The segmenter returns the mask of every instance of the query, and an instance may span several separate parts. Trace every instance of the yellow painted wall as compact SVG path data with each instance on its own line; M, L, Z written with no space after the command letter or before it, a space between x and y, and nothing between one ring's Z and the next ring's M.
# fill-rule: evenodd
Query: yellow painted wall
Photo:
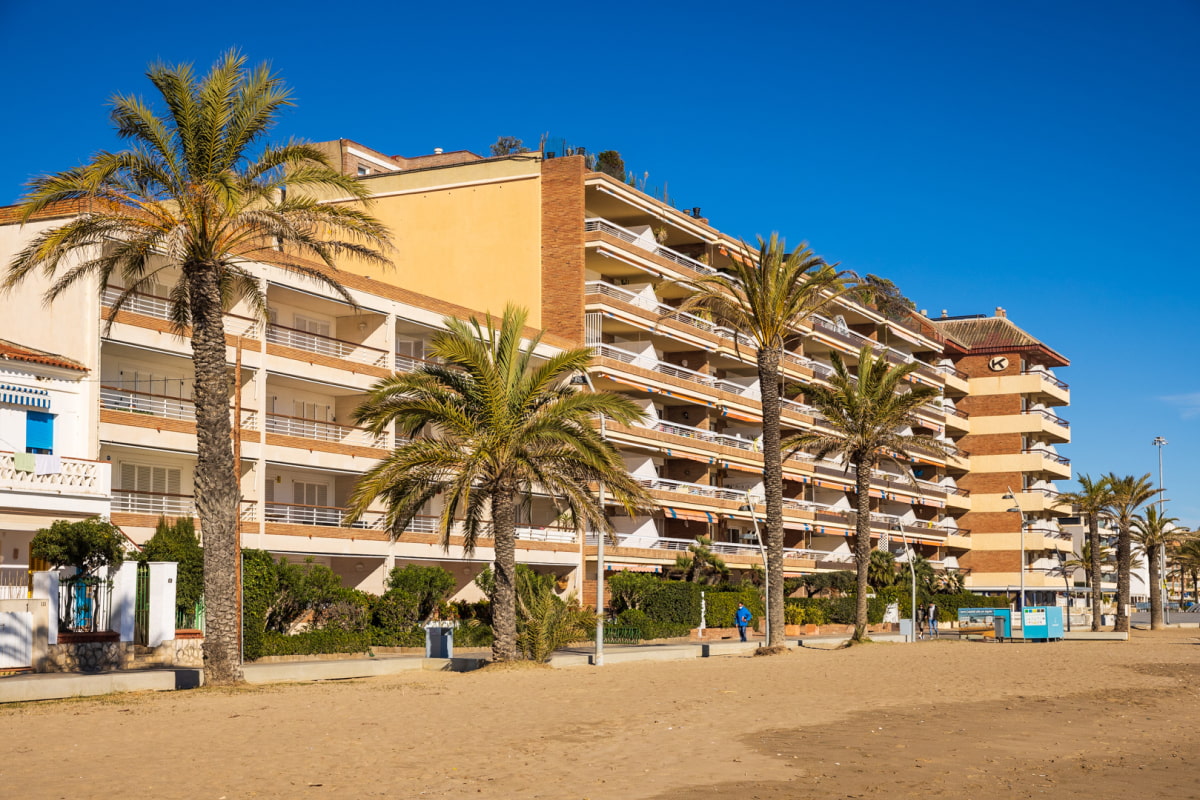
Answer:
M500 161L407 173L388 174L366 182L376 198L368 209L393 232L395 250L391 256L396 265L392 270L360 262L339 263L339 267L395 286L479 311L499 314L509 301L529 309L528 325L541 327L541 221L539 167L536 162Z

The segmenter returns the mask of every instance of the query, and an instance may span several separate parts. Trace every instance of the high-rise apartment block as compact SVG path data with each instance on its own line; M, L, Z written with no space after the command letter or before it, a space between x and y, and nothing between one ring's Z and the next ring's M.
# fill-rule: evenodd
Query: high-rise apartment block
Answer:
M537 152L490 158L459 151L404 160L344 139L320 145L345 172L361 176L374 195L372 212L394 231L395 269L346 263L338 277L355 298L355 307L283 268L255 268L270 309L269 319L257 319L243 303L230 309L226 320L229 368L238 388L231 403L243 496L241 529L244 546L326 563L349 584L378 592L387 568L399 562L438 562L451 569L464 591L492 554L487 540L469 557L454 536L448 552L438 546L432 507L394 542L381 528L378 513L347 527L342 512L357 478L396 444L395 436L374 437L351 424L352 412L374 380L421 364L444 316L473 317L516 303L530 309L530 328L544 331L544 351L587 344L596 354L590 377L596 388L625 393L647 413L643 425L605 425L629 469L651 491L655 511L631 518L609 507L616 538L607 549L607 569L661 571L702 534L735 572L761 564L754 516L762 517L759 386L750 342L700 316L673 313L684 295L677 282L714 272L744 256L740 241L712 226L697 208L682 212L611 176L590 170L585 156ZM804 388L827 380L834 351L853 365L864 344L894 363L916 363L909 380L942 389L943 398L918 412L914 431L940 437L950 455L922 457L902 470L885 463L872 486L872 527L878 546L900 553L911 547L940 569L969 571L968 586L1001 593L1015 589L1017 536L1024 536L1036 571L1057 539L1034 523L1021 535L1001 499L1011 481L1030 520L1052 509L1052 480L1070 475L1052 446L1066 440L1066 425L1047 409L1067 403L1065 387L1048 371L1067 362L1024 333L1000 350L968 320L930 320L916 314L892 318L847 297L796 330L783 362L789 398L782 413L785 433L825 428L821 415L804 401ZM110 306L123 287L79 287L48 311L33 299L44 286L27 285L12 313L0 318L0 335L64 354L93 370L88 401L97 411L92 456L112 466L112 519L138 542L149 536L158 515L192 514L195 441L189 342L169 329L165 276L114 315ZM798 453L784 463L785 570L790 575L851 568L855 477L845 464ZM523 506L517 559L583 588L596 579L596 541L562 525L560 510L548 497L534 497ZM0 213L0 258L6 262L30 234L78 210L64 209L21 228ZM1010 359L1001 370L989 366L1000 355Z

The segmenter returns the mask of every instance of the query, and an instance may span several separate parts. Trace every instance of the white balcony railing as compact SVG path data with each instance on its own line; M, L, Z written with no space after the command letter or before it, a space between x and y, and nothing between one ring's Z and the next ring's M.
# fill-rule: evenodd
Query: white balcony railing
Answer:
M701 274L714 274L718 271L709 265L703 263L655 242L647 243L644 237L601 218L590 218L585 220L585 232L597 231L605 233L626 242L645 249L654 254Z
M188 495L137 491L121 489L113 489L112 508L114 512L172 516L193 516L195 512L194 496Z
M148 294L138 293L128 297L120 310L164 320L171 320L171 301L167 298ZM254 319L234 314L226 313L224 317L225 334L250 338L258 338L259 322ZM102 297L102 305L109 308L113 307L125 290L121 287L110 286L105 288Z
M649 426L649 429L687 438L705 441L748 451L755 450L755 444L753 440L743 437L723 434L690 426L659 420Z
M756 401L761 397L755 385L745 386L723 379L718 379L701 372L662 361L651 355L633 353L607 344L590 344L598 356L609 358L638 367L707 387L737 394Z
M358 343L351 342L271 323L267 328L266 342L322 355L373 366L383 366L386 360L386 351Z
M744 501L747 492L715 486L685 482L655 477L653 478L641 477L634 475L635 479L644 487L648 489L687 495L726 500Z
M696 540L657 536L647 537L635 534L629 535L617 534L616 547L627 546L645 549L685 552L696 544ZM710 551L720 555L761 558L761 550L758 544L742 542L713 542L708 546ZM822 561L852 561L854 557L817 550L801 548L784 548L784 557L807 559ZM585 542L590 545L598 545L598 533L588 532Z
M266 414L265 421L267 433L347 445L379 448L384 446L385 437L376 437L365 429L328 422L275 414Z
M195 408L192 400L126 390L110 386L100 386L100 407L105 410L121 411L171 419L195 421Z
M98 498L108 497L111 484L111 464L67 457L59 457L57 471L39 474L35 466L34 471L18 470L12 452L0 452L0 491L41 492L57 495L92 495Z

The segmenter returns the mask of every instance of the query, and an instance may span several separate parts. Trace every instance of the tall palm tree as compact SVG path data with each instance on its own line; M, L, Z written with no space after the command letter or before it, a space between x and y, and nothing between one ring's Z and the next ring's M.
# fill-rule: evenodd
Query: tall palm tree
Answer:
M1156 630L1164 627L1162 594L1160 588L1164 579L1161 568L1160 556L1164 554L1164 548L1180 539L1184 531L1175 527L1179 519L1161 514L1157 506L1152 505L1147 507L1144 514L1134 519L1131 534L1132 543L1142 550L1148 560L1150 592L1151 628Z
M806 433L791 437L783 444L789 453L804 447L819 459L832 454L840 454L855 472L857 504L855 550L858 592L855 630L851 641L860 642L866 639L867 612L870 560L870 484L876 467L882 461L898 462L898 458L912 459L913 450L943 454L946 446L934 437L903 432L920 423L913 411L941 395L936 387L905 383L903 379L917 368L916 362L890 366L884 357L875 357L868 345L859 351L857 379L851 374L840 354L832 354L833 375L828 379L829 387L814 385L805 388L806 399L823 414L835 431Z
M785 241L773 233L767 241L759 237L756 257L735 257L727 273L719 273L680 283L689 292L676 313L699 311L751 340L755 348L763 417L762 442L767 568L767 592L769 611L770 648L784 645L783 500L780 400L782 380L781 365L785 345L798 336L797 329L829 302L847 291L846 275L804 246L788 254ZM752 253L751 248L743 241L741 253Z
M1112 498L1112 492L1107 477L1094 480L1086 473L1078 477L1080 487L1079 491L1064 494L1060 499L1063 503L1074 505L1087 521L1087 553L1091 560L1086 570L1089 576L1089 586L1091 586L1092 630L1099 631L1101 618L1101 597L1098 587L1100 582L1091 583L1090 576L1100 574L1101 545L1100 541L1099 522Z
M591 423L598 414L629 425L645 416L629 399L610 393L580 392L570 385L570 378L584 373L592 357L590 348L568 350L540 361L533 355L541 336L521 345L527 311L509 306L499 324L446 318L447 330L434 335L430 351L442 364L428 363L411 373L396 374L375 384L354 418L376 434L395 428L410 440L366 473L354 488L348 519L358 518L377 498L386 504L385 524L395 538L428 504L440 495L439 527L443 546L448 548L451 535L459 529L467 553L473 552L480 536L492 534L495 553L495 584L493 592L494 660L507 661L518 657L514 586L515 570L516 507L521 498L534 492L547 494L566 504L575 518L604 531L609 523L590 486L600 484L631 514L651 503L648 493L626 471L618 451Z
M1104 572L1112 572L1116 564L1115 551L1110 547L1101 544L1097 560L1092 557L1093 549L1090 542L1085 540L1082 544L1081 551L1073 554L1072 558L1065 561L1063 566L1069 575L1080 569L1084 570L1085 582L1090 590L1098 596L1103 595L1100 586ZM1101 575L1101 580L1096 582L1093 578L1097 574Z
M131 145L121 152L100 152L83 166L33 180L19 210L24 223L50 208L75 208L79 214L38 234L12 259L2 285L8 290L35 272L53 280L45 301L52 301L81 280L96 280L102 292L109 284L125 287L113 310L151 283L170 282L170 313L177 333L191 332L197 439L195 489L204 538L206 614L205 679L210 685L241 681L237 603L237 518L239 490L231 444L229 406L231 383L227 370L223 312L240 297L264 314L267 305L249 265L260 262L289 268L350 299L333 275L335 258L348 256L390 264L380 251L387 246L388 231L359 207L320 204L317 195L366 199L367 191L358 181L333 169L318 150L297 142L272 147L261 142L283 107L291 105L290 92L266 64L249 69L243 56L230 51L200 78L190 65L152 65L147 74L166 108L158 112L138 96L115 95L111 113L118 135Z
M1137 510L1153 499L1157 492L1150 479L1150 472L1138 477L1131 475L1119 476L1111 472L1105 477L1112 493L1107 506L1108 513L1116 526L1118 534L1117 551L1117 613L1114 631L1129 632L1130 618L1128 612L1131 599L1130 575L1132 567L1132 542L1131 535Z
M1189 575L1192 580L1193 591L1192 595L1195 602L1200 602L1200 532L1192 531L1185 540L1181 542L1175 556L1175 561L1181 572L1181 590L1186 594L1186 587L1184 583L1184 574Z

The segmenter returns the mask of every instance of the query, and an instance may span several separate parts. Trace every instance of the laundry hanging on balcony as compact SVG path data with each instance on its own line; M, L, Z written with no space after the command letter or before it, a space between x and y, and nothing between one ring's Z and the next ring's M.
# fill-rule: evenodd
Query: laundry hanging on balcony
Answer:
M12 385L0 384L0 402L29 408L50 409L49 390Z

